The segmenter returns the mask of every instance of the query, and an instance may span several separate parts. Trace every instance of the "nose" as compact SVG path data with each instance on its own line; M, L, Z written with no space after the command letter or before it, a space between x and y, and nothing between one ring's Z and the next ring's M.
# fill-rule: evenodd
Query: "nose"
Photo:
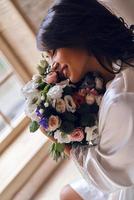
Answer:
M53 63L51 68L53 72L54 71L57 71L62 73L65 68L66 66L67 68L67 64L61 64L57 62L56 62L54 63Z

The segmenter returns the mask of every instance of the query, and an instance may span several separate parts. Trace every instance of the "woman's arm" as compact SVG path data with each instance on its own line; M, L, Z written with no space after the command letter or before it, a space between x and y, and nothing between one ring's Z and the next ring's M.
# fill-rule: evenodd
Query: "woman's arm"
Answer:
M86 176L87 180L97 187L98 189L109 193L114 192L134 186L134 158L133 154L134 150L134 100L133 102L134 97L134 93L131 93L131 97L133 95L133 99L129 98L127 93L122 93L109 102L109 104L105 104L101 111L100 115L101 119L100 128L99 130L101 135L101 139L99 145L91 147L87 150L82 147L73 149L71 150L70 155L79 165L80 169L82 169L84 174L86 170Z

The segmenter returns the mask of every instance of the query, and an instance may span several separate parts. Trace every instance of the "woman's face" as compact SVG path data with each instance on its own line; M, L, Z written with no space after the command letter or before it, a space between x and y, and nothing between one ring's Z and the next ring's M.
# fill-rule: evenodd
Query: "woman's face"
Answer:
M90 58L86 50L81 49L69 48L60 48L54 51L48 51L48 55L51 57L52 65L52 70L59 70L63 73L65 77L70 79L71 82L75 83L82 79L83 78L85 74L89 71L88 66L89 62L89 58Z

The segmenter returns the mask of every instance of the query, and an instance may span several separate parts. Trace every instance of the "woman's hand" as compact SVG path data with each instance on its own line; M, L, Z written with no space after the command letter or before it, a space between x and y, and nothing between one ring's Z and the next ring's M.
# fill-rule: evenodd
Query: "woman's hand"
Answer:
M69 145L65 144L65 148L64 152L69 156L70 156L71 145Z
M52 142L56 142L56 139L52 136L48 136L47 133L43 127L40 127L41 132L47 136Z
M42 127L40 127L41 132L47 136L52 142L56 142L57 140L52 136L48 136L44 128ZM66 153L69 157L70 155L71 145L67 144L65 144L65 151L64 149L65 155Z

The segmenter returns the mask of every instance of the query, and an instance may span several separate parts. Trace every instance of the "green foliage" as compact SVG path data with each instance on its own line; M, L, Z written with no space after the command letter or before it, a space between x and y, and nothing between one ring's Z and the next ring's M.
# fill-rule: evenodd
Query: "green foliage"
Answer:
M40 65L41 67L46 69L48 66L49 65L45 59L41 59L43 60L40 60Z
M38 85L38 90L43 90L45 88L46 84L47 83L43 82Z
M40 60L40 62L38 66L37 67L38 70L40 75L44 75L50 67L48 63L44 57L42 53L42 60Z
M48 83L43 90L43 94L46 95L51 87L50 83L49 85Z
M56 142L55 142L51 144L50 151L49 152L53 158L56 162L61 158L62 159L66 158L66 156L64 152L65 146L66 145Z
M39 72L40 75L44 75L45 73L45 68L43 68L39 65L38 64L37 68Z
M30 132L35 132L37 129L38 131L39 125L36 121L32 121L30 124L29 129L30 127Z

